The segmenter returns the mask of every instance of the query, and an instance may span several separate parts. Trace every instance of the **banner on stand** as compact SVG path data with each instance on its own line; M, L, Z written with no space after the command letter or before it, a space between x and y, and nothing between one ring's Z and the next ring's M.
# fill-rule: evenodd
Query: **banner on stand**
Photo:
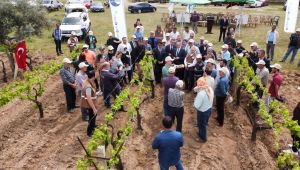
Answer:
M117 38L121 39L123 37L127 37L127 30L125 18L124 5L124 4L123 0L109 0L111 11L113 24L115 35Z
M299 1L297 0L287 0L286 5L286 13L285 20L284 31L290 33L294 33L295 31L297 21L298 15L297 17L298 13Z

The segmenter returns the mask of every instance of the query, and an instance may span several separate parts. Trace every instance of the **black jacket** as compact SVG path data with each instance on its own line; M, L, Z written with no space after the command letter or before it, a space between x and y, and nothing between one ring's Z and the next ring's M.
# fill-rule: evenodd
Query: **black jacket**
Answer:
M187 54L185 50L182 48L179 49L178 54L177 53L177 48L175 48L174 51L174 55L175 57L179 57L179 59L174 60L174 64L179 65L180 64L184 64L184 60Z
M133 62L138 63L142 60L145 55L145 46L143 45L141 46L137 46L136 48L132 49L131 55L132 61Z
M153 56L156 61L156 65L157 63L158 65L158 61L164 61L166 57L167 53L166 55L166 52L164 48L162 48L161 52L157 49L159 48L155 48L154 50L153 48ZM159 64L160 65L164 65L164 62L163 64Z
M229 22L227 18L225 22L223 18L221 19L220 20L220 28L223 29L227 29L228 25L229 27ZM227 28L224 28L225 27Z
M172 49L171 50L171 45L170 44L165 47L165 51L168 56L173 57L175 56L174 51L174 49L177 47L174 45L172 45Z

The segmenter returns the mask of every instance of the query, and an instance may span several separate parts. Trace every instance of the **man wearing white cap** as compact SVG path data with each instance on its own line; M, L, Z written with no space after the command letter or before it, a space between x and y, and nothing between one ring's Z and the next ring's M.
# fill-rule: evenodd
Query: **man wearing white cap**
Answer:
M163 107L165 116L170 115L170 111L168 103L168 93L170 88L175 88L175 86L176 82L180 79L179 78L175 76L175 74L176 68L174 67L169 67L168 74L168 76L163 78L164 95L164 102Z
M89 31L88 34L85 39L85 43L89 46L89 49L95 52L96 52L96 46L97 40L95 36L93 35L93 31Z
M252 51L248 53L246 53L247 58L250 66L252 67L255 72L256 68L256 63L259 61L258 52L259 51L258 44L255 42L251 43L250 46Z
M78 73L77 73L75 77L75 81L77 86L76 85L76 90L79 97L81 98L82 89L83 81L87 79L87 75L86 73L88 65L84 62L81 62L79 65L79 69L80 69ZM86 112L82 112L82 119L86 121L88 121L88 115L83 114Z
M137 39L143 39L143 31L142 33L141 28L142 27L138 26L136 28L136 32L135 30L134 35L135 35Z
M212 71L211 76L211 78L212 76L215 80L218 74L217 71L215 67L215 63L214 59L210 58L206 61L206 64L205 69L208 69Z
M75 47L76 47L78 42L78 37L77 39L76 34L73 30L71 33L71 35L67 42L67 46L69 47L70 53L72 52Z
M265 63L266 64L264 60L258 60L260 61L256 63L257 67L256 74L261 80L261 81L265 88L266 86L267 88L269 74L269 70L265 67Z
M66 58L64 58L63 61L63 67L60 71L60 75L63 82L63 86L66 98L67 106L67 108L68 112L72 113L76 107L75 103L76 101L76 93L75 89L76 89L75 77L73 73L71 73L70 68L72 66L72 62L70 59Z
M166 33L165 35L165 39L162 40L163 42L165 40L165 45L166 45L170 44L171 36L170 38L170 33Z
M110 44L113 48L113 56L117 50L118 46L122 41L121 42L118 38L114 37L112 33L110 31L108 34L108 38L105 45L108 46L110 46Z
M276 64L269 66L272 68L273 78L270 84L270 86L268 92L270 93L271 99L278 99L276 100L282 101L281 97L279 95L279 90L281 85L283 81L283 78L281 74L280 75L281 65L277 63L274 63Z
M222 67L219 71L220 78L218 79L217 80L215 92L216 96L217 115L217 118L216 118L219 124L217 125L222 126L223 126L224 122L224 106L226 98L228 94L229 88L229 81L227 76L226 75L227 69L224 67Z
M221 52L222 58L223 59L225 59L226 60L228 65L230 65L231 57L230 52L228 50L228 46L229 45L225 44L221 46L222 50Z
M84 45L83 45L82 49L86 59L86 61L94 67L96 63L96 56L95 52L88 49L89 46L86 44Z
M183 32L182 31L183 39L187 39L187 41L190 37L190 35L193 31L194 34L194 31L190 30L188 26L185 26Z
M280 62L285 62L292 51L292 54L290 62L292 64L297 54L298 50L300 47L300 28L297 28L295 33L290 36L290 40L287 51L286 52L284 56L283 57ZM298 65L298 67L300 63L300 59Z
M242 45L242 40L237 40L237 45L235 49L236 50L236 54L240 54L244 52L245 50L245 49Z
M184 84L182 80L178 80L175 85L175 88L171 88L169 89L168 98L168 103L170 111L170 115L168 116L172 117L173 122L174 121L176 116L176 122L177 120L176 127L176 131L182 132L182 125L184 110L183 98L185 93L182 91Z
M200 54L200 51L198 47L196 46L195 45L195 41L192 39L191 38L188 42L187 51L187 53L190 53L191 48L194 47L196 51L196 54Z
M162 74L163 78L168 76L169 74L169 69L172 65L172 62L175 60L173 59L169 56L168 55L165 59L165 64L162 69Z

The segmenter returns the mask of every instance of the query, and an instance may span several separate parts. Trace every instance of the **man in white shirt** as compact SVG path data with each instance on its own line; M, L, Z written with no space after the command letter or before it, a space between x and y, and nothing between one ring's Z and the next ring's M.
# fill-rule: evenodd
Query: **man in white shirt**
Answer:
M172 32L170 34L170 38L172 39L176 39L179 34L180 36L179 32L178 32L176 27L173 27Z
M124 44L127 48L127 50L129 53L130 54L132 50L131 45L128 43L127 38L128 37L123 37L122 39L122 43L119 44L117 50L119 52L123 52L124 50Z
M198 47L194 45L195 41L192 39L191 38L188 42L187 51L187 53L190 53L192 47L195 47L196 53L196 54L200 54L200 51Z
M190 34L195 32L191 30L190 30L188 26L185 26L185 27L182 34L183 34L183 39L189 40L190 38Z
M267 33L266 40L266 46L267 58L271 60L272 62L274 58L274 51L275 45L277 42L279 38L279 34L276 30L276 25L273 25L271 31L270 29Z

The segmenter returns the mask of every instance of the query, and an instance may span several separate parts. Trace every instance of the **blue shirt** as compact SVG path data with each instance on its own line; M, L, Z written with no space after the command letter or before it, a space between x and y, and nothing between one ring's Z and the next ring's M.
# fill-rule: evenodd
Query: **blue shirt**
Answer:
M210 89L210 98L208 95L205 90L201 90L198 92L194 102L194 107L199 111L204 112L211 108L212 108L213 100L213 95L214 97L213 90Z
M58 29L56 28L53 33L53 36L55 40L61 40L62 38L62 33L61 29Z
M274 40L275 32L273 32L271 31L268 36L268 40L269 42L273 42Z
M228 50L226 52L222 52L222 55L223 59L224 59L228 62L230 61L231 60L230 53ZM228 66L230 64L228 64L227 62Z
M137 39L143 39L143 33L141 31L138 31L134 32L134 34L135 35Z
M222 76L224 77L220 77L217 81L215 92L216 96L221 97L226 97L229 90L229 81L227 76Z
M179 162L181 156L180 151L180 147L184 146L183 145L183 137L181 133L174 130L163 130L165 131L161 131L155 138L152 144L152 148L154 149L158 149L159 151L158 160L159 158L159 164L165 167L167 167L175 165Z

